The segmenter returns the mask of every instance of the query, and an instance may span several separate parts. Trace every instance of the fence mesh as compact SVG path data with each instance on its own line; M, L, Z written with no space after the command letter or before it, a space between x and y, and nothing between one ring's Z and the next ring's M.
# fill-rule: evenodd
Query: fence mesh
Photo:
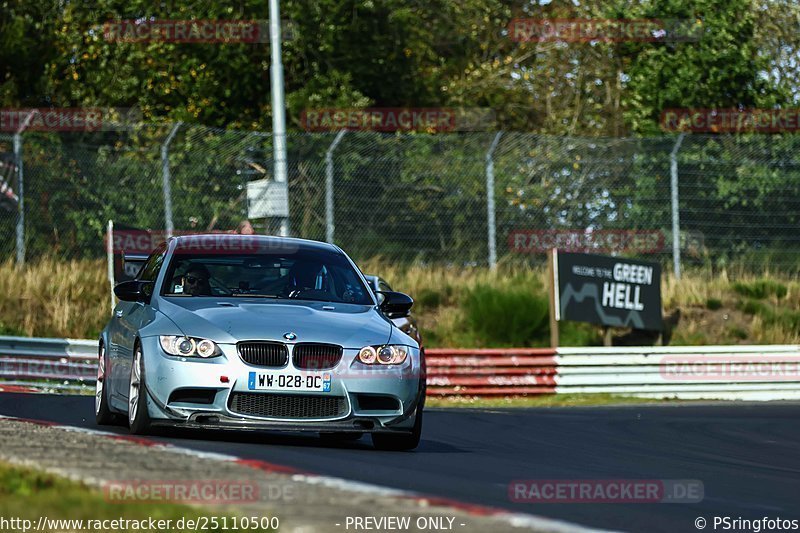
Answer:
M677 135L652 138L568 138L519 133L411 134L347 132L341 137L334 133L292 134L287 137L289 222L291 235L323 241L332 232L333 240L357 259L380 256L392 261L484 265L490 261L493 242L499 262L544 262L544 250L554 244L563 249L649 257L668 263L673 259L673 215L671 166L677 171L678 240L682 265L718 268L736 265L756 270L768 268L797 271L800 248L797 225L800 182L799 141L796 136L732 135L686 135L676 151ZM273 148L271 135L182 124L166 146L173 124L147 124L119 131L22 134L25 212L24 233L26 259L102 257L105 252L104 233L108 219L117 227L163 231L167 225L164 182L166 157L174 230L190 232L230 231L253 214L248 209L248 182L273 179ZM13 197L19 188L13 137L2 133L0 137L1 188L0 225L5 236L0 251L5 258L15 257L18 210ZM276 234L280 219L256 218L252 220L258 232ZM494 209L486 189L490 173L494 180ZM495 239L490 239L491 213L495 214ZM332 220L325 215L332 206Z

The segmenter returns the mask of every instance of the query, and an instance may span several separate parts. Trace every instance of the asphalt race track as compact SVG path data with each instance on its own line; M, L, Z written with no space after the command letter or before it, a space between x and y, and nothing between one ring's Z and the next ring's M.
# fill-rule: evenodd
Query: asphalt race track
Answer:
M800 403L674 404L579 408L460 410L427 410L422 445L412 453L374 452L367 439L348 444L324 447L316 437L257 433L187 433L155 439L194 449L224 453L288 465L314 472L550 517L595 527L631 531L696 531L695 519L702 516L709 521L705 531L714 531L712 517L800 519L800 422ZM704 483L705 497L700 504L515 504L508 499L508 485L514 479L696 479ZM62 424L94 428L93 397L1 393L0 414L51 421ZM121 427L111 431L127 432Z

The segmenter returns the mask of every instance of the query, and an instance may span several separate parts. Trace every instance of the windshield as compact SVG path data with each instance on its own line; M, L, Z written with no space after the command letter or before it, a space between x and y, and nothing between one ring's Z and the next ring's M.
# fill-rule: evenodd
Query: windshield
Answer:
M332 252L300 250L290 253L210 254L206 255L177 253L172 257L161 295L171 297L213 296L294 299L373 305L367 289L346 257Z

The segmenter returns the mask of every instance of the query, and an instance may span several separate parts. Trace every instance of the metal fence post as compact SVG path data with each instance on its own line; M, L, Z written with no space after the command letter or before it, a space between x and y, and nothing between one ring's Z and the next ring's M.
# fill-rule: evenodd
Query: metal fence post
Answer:
M686 133L680 133L670 154L671 195L672 221L672 225L673 241L672 245L674 274L676 279L681 279L680 238L679 204L678 177L678 169L677 156Z
M17 175L18 215L16 229L16 265L18 269L24 266L26 256L25 237L24 185L24 174L22 134L29 124L35 111L31 111L26 117L22 124L13 137L13 145L15 162L17 169Z
M273 138L273 174L275 182L285 184L286 190L286 217L281 220L280 227L280 236L287 237L291 231L289 215L288 174L287 148L286 142L284 78L282 58L282 48L280 10L280 0L269 0L270 43L271 61L270 67Z
M486 176L487 202L487 226L488 248L488 261L490 269L495 269L497 265L496 234L496 223L495 200L494 190L495 182L493 155L503 133L500 130L495 136L491 145L485 156L486 160L486 168L485 172Z
M173 127L171 131L161 147L162 179L162 184L164 200L165 220L165 227L168 238L172 236L174 231L174 227L172 207L171 188L171 179L169 163L169 146L182 124L180 120Z
M334 232L335 228L334 221L334 171L333 154L336 148L346 133L347 129L338 132L326 153L325 159L326 163L326 194L325 198L326 202L326 242L333 244L334 240Z

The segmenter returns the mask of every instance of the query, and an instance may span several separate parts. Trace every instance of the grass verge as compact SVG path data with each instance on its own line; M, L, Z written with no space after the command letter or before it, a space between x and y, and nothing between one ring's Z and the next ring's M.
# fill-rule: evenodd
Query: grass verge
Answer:
M469 396L465 397L427 397L425 407L442 408L486 408L509 407L556 407L589 406L676 402L680 400L669 400L649 398L639 398L627 396L599 393L601 394L548 394L512 397L504 397L490 398Z
M125 520L138 521L151 519L169 521L169 527L159 527L158 530L178 533L195 531L196 527L186 527L187 521L215 517L222 523L223 516L228 517L228 527L233 522L232 514L212 514L198 507L169 503L114 503L107 501L100 491L60 477L32 469L0 463L0 516L7 520L11 518L30 521L29 531L37 526L42 516L51 522L44 527L44 531L140 531L153 529L148 527L136 527L134 522L113 524L109 522L99 527L91 527L94 521ZM16 526L9 523L9 530L23 530L24 522L17 522ZM208 532L223 532L223 527L213 527L209 522ZM184 527L176 527L182 518ZM250 531L268 531L261 529L250 529Z

